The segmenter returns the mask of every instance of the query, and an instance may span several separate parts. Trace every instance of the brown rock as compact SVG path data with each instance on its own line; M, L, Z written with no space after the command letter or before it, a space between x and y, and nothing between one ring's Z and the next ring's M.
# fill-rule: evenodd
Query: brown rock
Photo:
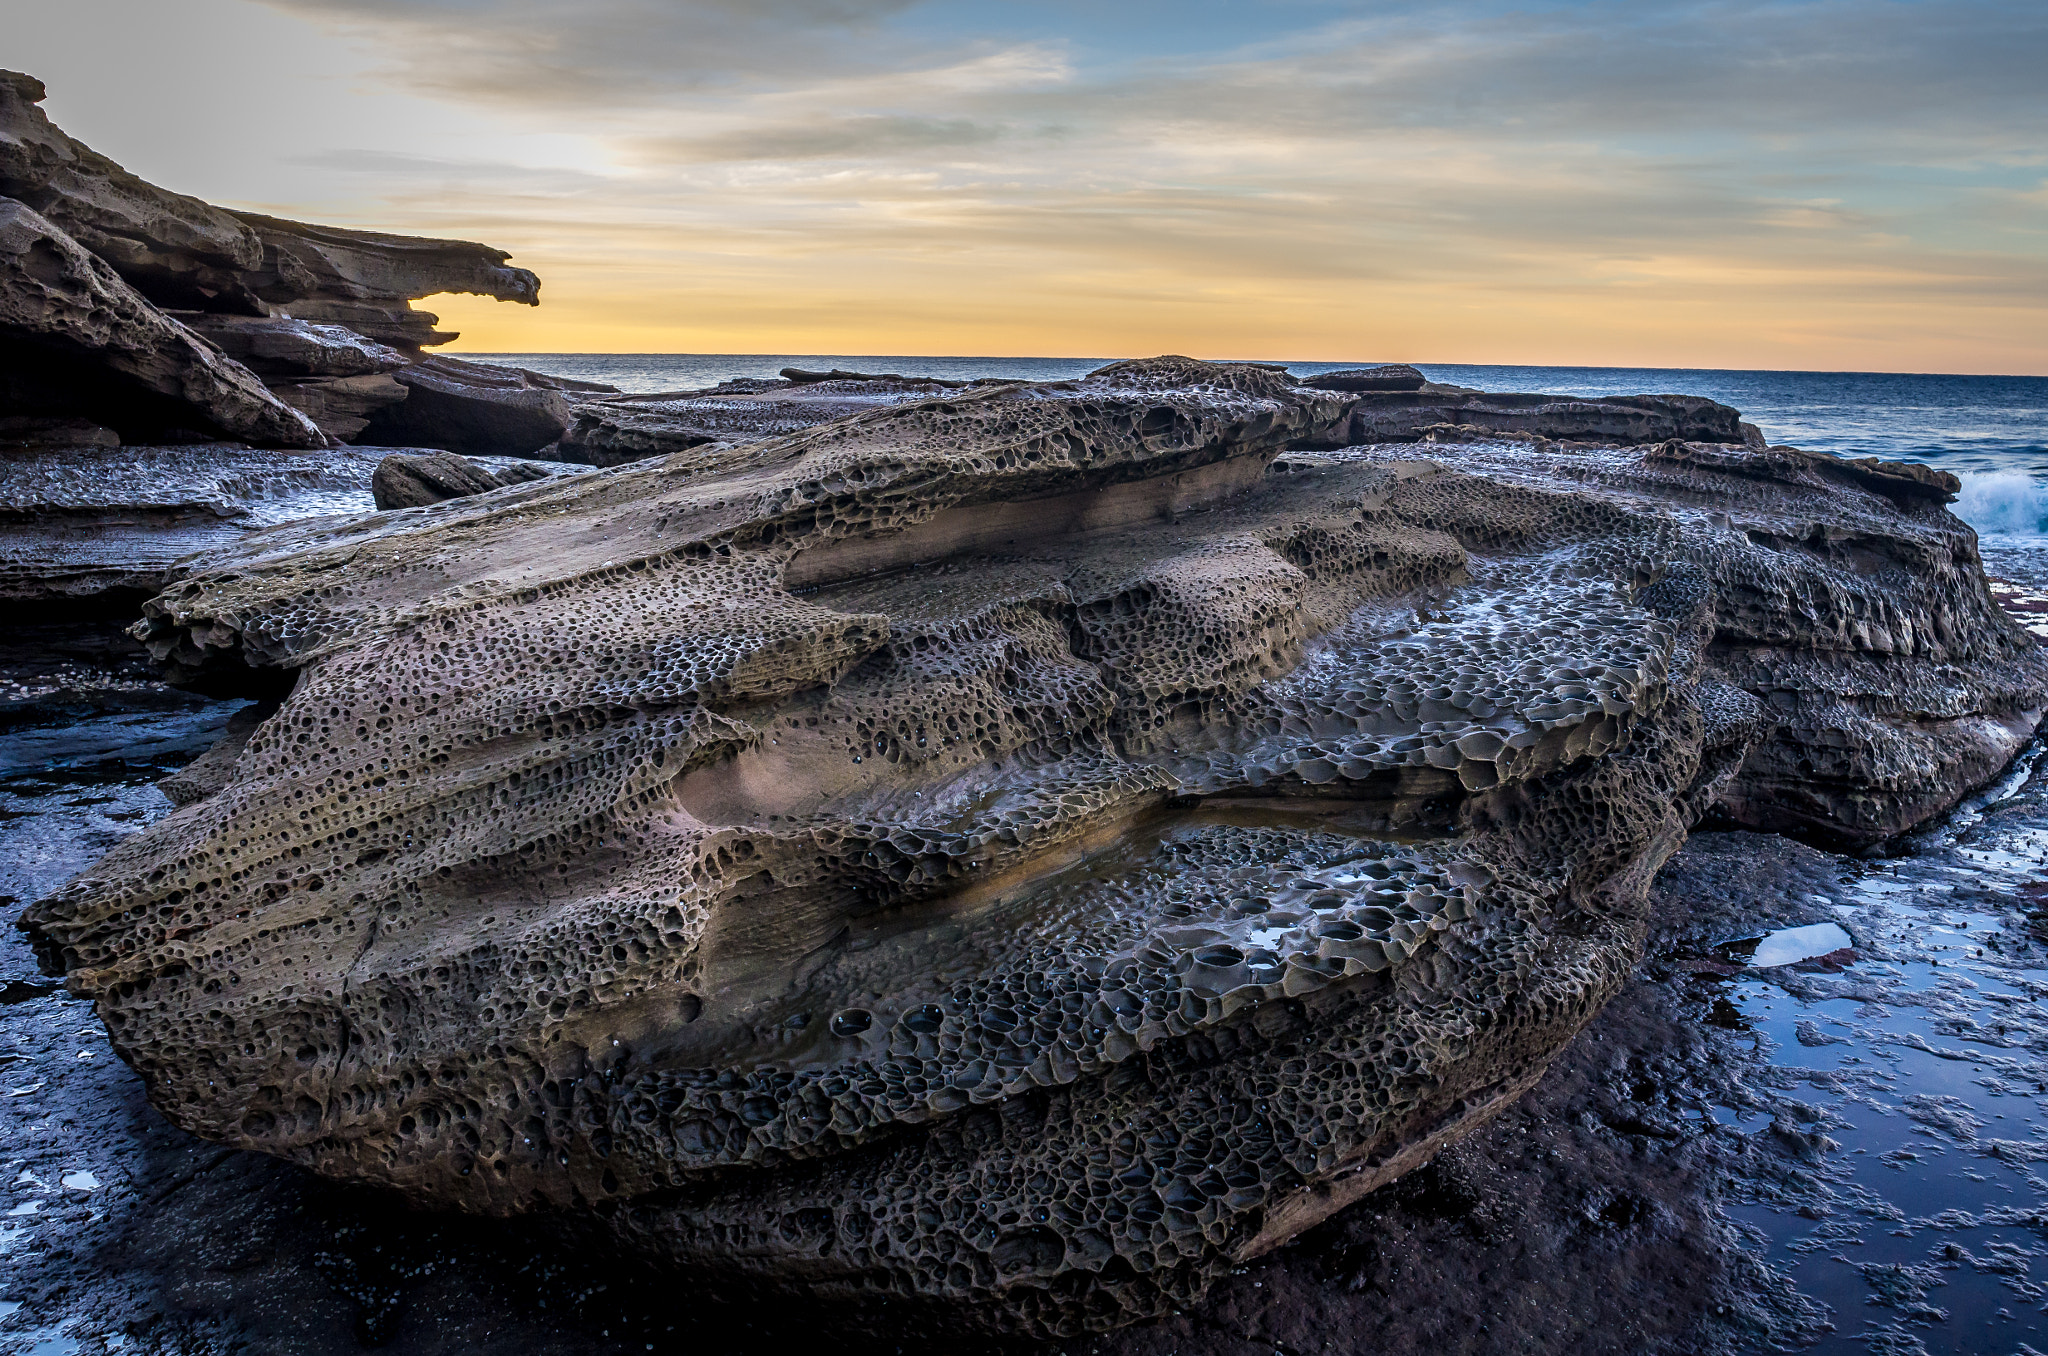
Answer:
M327 440L313 423L272 395L250 372L148 302L105 263L22 203L0 198L0 408L16 414L82 415L136 437L176 427L277 447L319 447Z
M383 510L424 506L512 485L546 479L557 472L531 461L513 462L498 469L445 451L428 454L393 454L380 460L371 482L376 508Z
M0 71L0 195L26 203L57 228L103 259L143 295L161 305L261 313L262 307L244 279L249 271L262 267L263 247L256 233L221 208L153 186L55 128L38 106L45 96L43 83L18 72Z
M301 223L257 214L232 212L148 183L54 127L38 105L45 95L42 83L18 72L0 72L0 194L27 204L105 261L144 296L164 307L261 317L287 307L298 319L339 322L368 336L411 349L456 337L434 331L435 316L410 310L409 301L442 292L470 293L538 305L538 278L528 270L508 267L506 252L472 242L419 238Z
M1492 393L1432 385L1412 391L1365 391L1357 393L1349 422L1326 439L1325 447L1418 441L1432 425L1476 426L1500 433L1525 433L1553 440L1633 446L1673 439L1743 445L1751 440L1737 410L1699 396L1651 395L1581 399L1531 393Z
M1298 384L1312 388L1351 392L1413 391L1421 390L1426 383L1424 374L1412 366L1397 364L1327 372L1297 379Z
M569 425L572 398L617 393L615 387L554 377L530 371L436 356L421 361L392 374L409 392L404 403L378 411L356 438L365 445L436 448L473 455L532 456L557 443Z
M836 372L806 375L802 381L729 383L713 390L629 396L578 403L556 455L595 466L611 466L710 445L743 443L784 435L855 414L939 396L968 384Z
M470 1211L576 1208L634 1245L734 1287L787 1288L846 1309L892 1297L891 1317L1068 1335L1166 1311L1478 1126L1517 1096L1638 965L1652 875L1712 803L1736 799L1762 828L1831 819L1846 837L1913 823L1957 798L2032 727L2048 664L1985 592L1970 530L1929 500L1551 442L1303 453L1351 420L1351 402L1258 370L1168 359L1114 365L1082 382L988 388L871 410L793 434L410 511L280 528L192 563L145 609L148 646L184 679L295 670L291 694L233 759L231 774L27 913L172 1119L198 1134ZM1825 763L1826 798L1791 800L1750 758L1775 744ZM1807 719L1802 699L1853 708L1857 721Z

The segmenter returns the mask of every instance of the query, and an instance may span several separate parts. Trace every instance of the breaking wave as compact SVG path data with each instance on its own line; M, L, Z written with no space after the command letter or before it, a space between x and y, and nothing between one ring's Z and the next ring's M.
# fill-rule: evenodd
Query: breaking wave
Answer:
M1951 510L1983 535L2036 536L2048 534L2048 486L2025 472L2013 471L1961 473L1962 490Z

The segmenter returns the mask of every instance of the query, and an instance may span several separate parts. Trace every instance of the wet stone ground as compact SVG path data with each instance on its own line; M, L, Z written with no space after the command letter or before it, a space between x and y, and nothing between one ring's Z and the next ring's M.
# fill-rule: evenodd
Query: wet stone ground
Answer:
M1527 1098L1476 1136L1219 1286L1197 1312L1068 1347L1069 1356L1264 1356L1268 1353L1655 1353L1659 1352L2048 1353L2048 782L2028 754L1999 787L1888 857L1852 860L1772 837L1702 831L1662 874L1646 965ZM972 1351L971 1344L845 1332L842 1317L731 1295L606 1254L566 1219L490 1222L417 1214L382 1194L326 1184L273 1161L191 1140L152 1111L85 1004L65 997L10 928L0 943L0 1353L563 1353L825 1350ZM46 621L21 630L0 657L0 905L10 914L170 807L154 784L203 750L238 707L160 688L112 624Z

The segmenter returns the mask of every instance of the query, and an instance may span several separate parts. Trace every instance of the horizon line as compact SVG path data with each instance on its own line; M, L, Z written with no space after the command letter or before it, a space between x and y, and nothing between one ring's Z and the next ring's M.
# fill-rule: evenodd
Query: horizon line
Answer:
M1821 369L1549 363L1494 363L1424 360L1402 360L1394 363L1352 359L1286 359L1238 357L1195 359L1215 363L1265 363L1287 367L1316 365L1343 366L1485 367L1542 370L1629 371L1748 373L1820 376L1888 376L1961 377L2008 380L2048 380L2048 373L1982 372L1949 372L1915 369ZM852 353L810 352L732 352L665 350L507 349L475 350L436 348L434 354L475 358L552 356L569 357L716 358L805 358L912 359L930 361L1024 361L1113 363L1143 357L1195 355L1130 354L1123 357L1094 357L1085 355Z

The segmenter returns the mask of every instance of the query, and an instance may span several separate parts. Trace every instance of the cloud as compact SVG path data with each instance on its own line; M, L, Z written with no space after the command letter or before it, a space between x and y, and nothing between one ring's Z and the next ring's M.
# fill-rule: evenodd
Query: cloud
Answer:
M571 10L539 0L265 0L270 9L358 55L363 106L399 92L503 129L501 145L446 141L423 119L408 150L350 144L345 126L292 160L323 175L320 211L366 224L491 239L548 277L548 305L519 323L564 326L580 343L757 346L812 317L818 349L849 345L849 326L987 350L1003 328L1099 353L1111 335L1306 335L1330 357L1386 356L1399 343L1454 342L1472 357L1496 342L1586 356L1603 330L1686 362L1831 345L1806 365L1852 365L1933 335L1975 365L2048 368L2039 127L2048 124L2048 10L2017 0L1598 0L1594 4L1274 0L1259 5L1058 0L586 0ZM636 318L607 331L601 311Z

